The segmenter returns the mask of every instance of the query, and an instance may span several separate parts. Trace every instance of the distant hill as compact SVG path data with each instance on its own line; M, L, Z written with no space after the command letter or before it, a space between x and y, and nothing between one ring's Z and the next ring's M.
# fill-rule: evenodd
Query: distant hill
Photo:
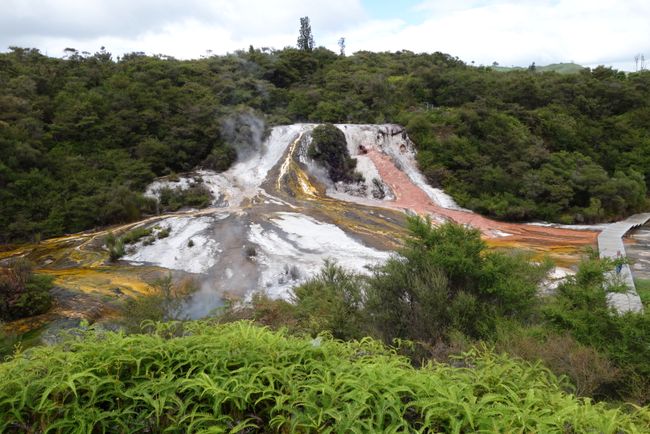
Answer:
M582 66L574 63L559 63L542 66L536 66L536 72L557 72L561 74L570 74L579 72L586 68ZM491 69L501 72L506 72L520 70L525 70L529 68L525 67L513 67L495 66L491 66Z

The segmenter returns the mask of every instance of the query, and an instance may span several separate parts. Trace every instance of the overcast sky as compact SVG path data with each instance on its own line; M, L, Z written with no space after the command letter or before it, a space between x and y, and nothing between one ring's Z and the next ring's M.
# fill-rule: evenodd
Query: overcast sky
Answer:
M180 58L196 58L210 52L220 54L252 46L279 48L296 44L300 16L309 16L316 43L336 51L339 37L345 37L348 54L359 50L394 51L403 49L419 52L442 51L476 64L527 65L534 61L537 65L573 61L587 66L610 65L620 69L634 70L634 54L643 53L650 60L650 0L423 0L391 1L343 0L3 0L0 18L0 51L12 46L37 48L51 56L61 57L66 46L93 53L103 46L116 56L128 52L143 51L149 54L165 54Z

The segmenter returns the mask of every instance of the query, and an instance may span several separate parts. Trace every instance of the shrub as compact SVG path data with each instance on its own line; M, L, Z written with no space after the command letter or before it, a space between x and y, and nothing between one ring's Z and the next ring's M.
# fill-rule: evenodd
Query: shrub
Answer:
M204 168L220 172L227 170L237 159L237 152L233 147L226 145L222 146L215 146L209 155L205 159L202 164Z
M112 246L109 246L109 257L110 261L115 262L119 260L123 256L124 256L126 252L124 242L121 238L117 238L119 239L115 240Z
M622 372L605 356L592 347L581 344L568 334L547 333L537 334L535 329L527 329L508 321L505 325L496 342L496 350L533 362L540 361L554 373L558 376L567 376L571 381L575 393L580 396L591 397L604 397L613 384L620 380Z
M138 227L128 232L121 237L122 242L125 244L133 244L139 241L139 240L152 234L152 229L144 227Z
M14 318L23 318L41 314L47 312L52 306L53 298L50 292L53 286L54 277L41 274L32 274L26 284L25 290L15 302L12 308Z
M159 190L159 196L160 210L163 212L173 212L185 207L198 208L203 208L207 207L211 204L213 199L210 190L202 183L194 183L187 189L164 187Z
M111 332L91 333L58 346L37 348L0 365L0 432L36 432L46 430L97 432L494 432L643 432L650 421L648 410L640 408L625 412L564 393L558 379L540 366L523 363L481 349L464 354L464 362L470 369L432 363L418 370L375 341L339 342L325 337L298 339L241 322L213 327L204 322L188 322L180 329L173 324L153 324L151 334L127 336Z
M302 325L300 325L297 318L295 305L283 299L276 299L270 298L264 291L254 292L249 303L241 303L235 300L228 300L220 313L217 317L217 321L224 323L245 320L251 321L262 326L268 327L274 330L284 329L296 333L303 333Z
M321 164L327 169L330 179L334 182L342 181L347 182L359 182L363 180L362 176L354 170L356 167L356 160L351 158L347 146L347 142L344 133L331 124L324 124L314 128L312 132L312 141L308 150L308 155Z
M147 228L143 226L129 231L117 239L113 233L109 233L106 237L104 243L108 248L110 261L115 262L117 261L126 254L126 245L137 243L144 238L143 243L145 245L152 245L156 237L159 239L165 238L169 236L171 229L168 227L159 230L156 235L153 228Z
M319 274L293 289L292 301L295 303L297 320L303 328L314 335L324 331L329 331L337 339L357 339L366 335L363 312L362 281L361 277L344 269L331 260L327 260Z
M167 226L168 227L163 228L158 232L157 237L158 239L162 239L166 238L170 235L171 231L171 227Z
M582 262L576 275L558 287L556 296L543 310L544 318L551 329L568 332L580 343L594 348L609 358L622 372L621 380L608 391L608 397L618 399L624 398L646 403L650 402L650 348L647 344L650 340L650 313L630 313L620 315L612 311L607 302L604 273L611 270L611 261L603 261L596 259L587 259Z
M112 232L109 232L109 233L105 238L104 242L107 247L110 248L114 246L117 240L115 236Z
M387 343L396 338L435 342L445 336L448 331L457 330L473 338L484 338L494 334L497 317L507 317L524 319L530 316L538 285L548 270L548 264L535 265L526 255L488 250L478 231L451 222L433 228L430 221L412 217L407 221L411 236L398 256L390 259L383 266L377 267L369 280L367 308L371 322Z
M120 324L129 332L141 331L141 325L146 321L170 321L188 319L184 310L184 304L187 299L197 288L193 280L189 279L174 283L171 274L155 280L149 284L151 290L148 294L131 298L127 300L121 308L121 317Z
M19 258L14 260L5 268L0 268L0 320L13 320L37 315L48 311L52 304L52 296L50 292L53 286L54 277L33 273L32 265L27 259Z

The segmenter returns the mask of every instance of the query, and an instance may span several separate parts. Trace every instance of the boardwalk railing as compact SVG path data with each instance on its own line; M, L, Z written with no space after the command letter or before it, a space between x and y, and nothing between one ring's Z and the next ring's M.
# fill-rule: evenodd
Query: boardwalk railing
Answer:
M600 257L607 258L616 259L619 251L621 256L626 256L624 244L622 238L625 234L633 228L644 225L650 220L650 213L635 214L624 220L612 224L602 231L598 237L598 245ZM636 289L632 273L629 265L625 264L621 268L619 273L611 272L611 278L620 278L622 282L628 289L626 292L611 292L607 294L608 303L620 313L633 312L643 312L643 305Z

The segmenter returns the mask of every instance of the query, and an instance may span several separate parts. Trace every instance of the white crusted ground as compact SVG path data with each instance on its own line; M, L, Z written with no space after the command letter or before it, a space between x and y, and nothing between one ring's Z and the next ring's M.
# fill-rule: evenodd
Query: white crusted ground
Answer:
M136 263L147 263L174 270L181 270L192 273L205 273L215 264L217 256L220 252L218 242L207 236L207 232L215 218L214 216L203 216L199 217L189 216L187 217L171 217L160 221L157 225L170 228L170 234L167 238L157 239L152 245L144 245L142 240L133 246L134 252L123 257L124 260ZM193 241L193 246L189 247L189 240Z
M335 225L321 222L302 214L281 212L270 219L271 227L265 228L258 224L250 225L249 240L257 246L257 259L262 267L260 287L265 288L272 297L288 297L290 288L298 282L312 276L318 272L327 258L333 259L346 268L360 272L367 272L367 266L376 264L387 259L390 253L365 246L352 238ZM291 273L292 266L298 272Z
M332 258L348 269L365 272L368 265L376 264L388 258L390 253L367 247L335 225L319 221L307 215L291 212L280 212L272 215L267 222L260 224L237 220L239 232L232 232L228 225L217 230L213 219L224 218L217 215L172 217L162 220L159 225L171 226L171 235L146 247L142 242L135 245L135 251L123 258L128 261L155 264L166 268L196 273L207 273L216 278L235 279L240 268L209 271L219 261L242 252L230 253L226 244L241 240L241 245L250 243L256 246L257 254L254 258L258 268L249 274L253 282L259 276L256 289L265 288L272 296L287 297L292 286L319 271L325 258ZM302 142L297 139L314 128L316 124L296 124L273 128L259 151L236 163L226 172L199 171L175 182L158 180L147 189L147 195L156 196L156 190L164 186L187 188L193 178L200 177L213 194L216 202L226 212L244 216L247 212L239 207L244 199L260 195L267 204L286 205L287 209L296 209L293 205L264 191L261 187L269 172L280 160L289 147L294 146L301 162L307 164L309 172L325 180L324 172L305 156L309 135ZM327 183L330 196L361 204L376 205L382 202L373 198L371 192L372 180L381 177L371 159L364 155L363 148L373 148L390 156L397 166L439 206L454 209L461 209L449 195L428 185L423 175L418 171L413 145L400 126L392 125L337 125L346 135L351 156L357 159L357 169L367 180L367 189L361 192L347 191ZM549 278L546 290L553 290L566 271L557 268ZM610 227L606 225L553 225L575 229L599 230ZM506 232L494 231L493 236L509 236ZM187 246L191 238L194 247Z

